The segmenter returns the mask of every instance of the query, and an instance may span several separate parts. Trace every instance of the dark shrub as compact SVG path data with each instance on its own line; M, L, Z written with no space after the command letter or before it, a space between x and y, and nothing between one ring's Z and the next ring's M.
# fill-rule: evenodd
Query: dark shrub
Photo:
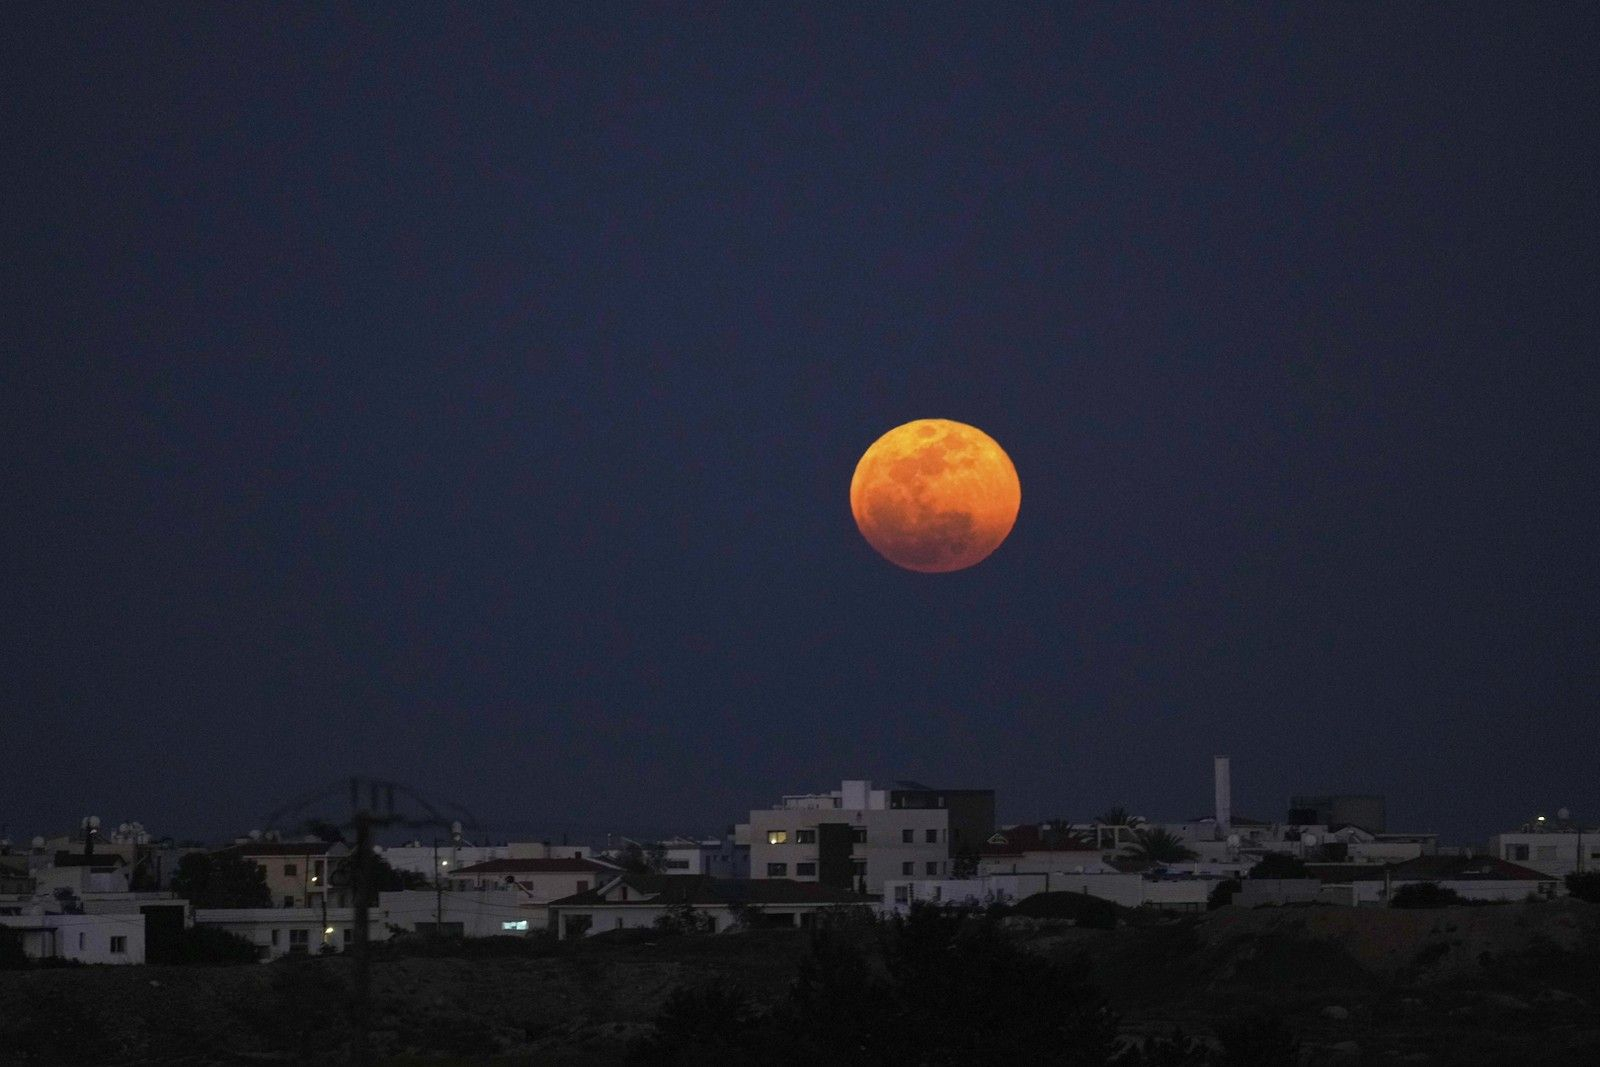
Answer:
M223 930L202 926L184 928L177 941L171 962L186 965L220 965L258 962L259 957L258 948L249 940Z
M1236 879L1225 879L1217 884L1208 895L1207 904L1207 910L1214 910L1230 905L1234 896L1242 887L1242 883Z
M1439 908L1463 904L1462 898L1455 891L1432 882L1420 882L1403 885L1393 892L1390 902L1390 907L1408 909L1424 909Z
M1568 892L1575 898L1592 903L1600 903L1600 871L1585 871L1566 874L1565 883Z

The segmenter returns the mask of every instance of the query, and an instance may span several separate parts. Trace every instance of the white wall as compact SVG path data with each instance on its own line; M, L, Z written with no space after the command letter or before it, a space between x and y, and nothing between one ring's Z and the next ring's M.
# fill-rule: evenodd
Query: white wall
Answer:
M42 915L0 916L0 924L19 928L46 927L23 935L24 950L34 959L49 956L93 964L141 964L145 962L144 918L140 915L95 914L75 915L50 914ZM120 951L112 950L118 937Z
M1504 833L1490 838L1490 855L1560 878L1578 869L1581 855L1584 870L1600 870L1600 831L1582 833Z
M461 923L464 937L516 936L546 929L549 914L545 907L529 903L525 894L515 890L486 889L479 891L451 891L436 895L431 891L407 891L380 894L378 912L384 924L415 932L418 923L431 924L438 919L445 923ZM508 924L526 924L525 928L507 927Z
M221 929L244 938L256 946L263 959L273 959L290 953L295 944L293 931L305 932L304 948L308 954L319 954L324 943L331 944L337 951L344 951L353 941L354 908L328 908L325 918L321 908L267 908L263 909L197 909L193 912L194 925ZM388 931L381 919L381 908L372 908L369 917L369 937L373 940L387 939ZM332 934L324 933L332 927Z

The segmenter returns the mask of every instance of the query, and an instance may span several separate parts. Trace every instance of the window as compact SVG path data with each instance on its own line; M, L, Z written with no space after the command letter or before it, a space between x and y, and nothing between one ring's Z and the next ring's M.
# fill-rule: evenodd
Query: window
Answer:
M768 877L783 877L787 875L787 863L767 863L767 873Z
M772 830L767 832L767 838L769 845L783 844L788 842L788 832L783 830Z
M343 930L342 934L344 943L347 945L351 944L353 940L353 928L348 927Z
M817 831L814 829L801 829L796 832L795 839L797 844L815 844L817 839Z
M926 874L929 876L937 876L939 873L940 864L935 861L926 862Z
M283 899L283 908L293 908L295 905L293 896L285 896Z
M280 943L280 935L281 931L278 929L272 929L270 932L270 944L277 947Z
M283 868L283 873L285 877L292 877L297 876L298 870L296 864L286 863Z
M290 929L289 934L289 952L294 953L303 953L308 952L309 944L309 931L302 929Z
M934 844L938 842L938 829L927 829L925 832L925 839L926 843Z
M852 859L852 871L854 875L861 876L866 874L867 865L865 859Z
M114 954L126 954L127 950L127 937L122 935L110 937L110 952Z
M865 827L854 827L852 830L852 839L853 843L867 843L867 831Z
M802 877L813 877L816 875L817 865L815 862L801 862L796 864L796 875Z
M907 828L902 830L902 843L905 843L909 844L914 842L914 829Z
M529 922L525 919L519 920L505 920L501 922L501 927L503 931L526 932L529 928Z
M1508 858L1514 861L1526 861L1529 857L1529 846L1525 844L1516 844L1509 846L1510 854Z
M578 880L576 883L576 892L581 893L587 891L591 884L586 880Z
M85 949L86 945L86 938L85 933L80 931L78 935L78 949L81 951Z
M894 902L900 904L909 903L909 888L905 885L899 885L894 887Z
M915 864L911 861L904 861L901 866L901 870L902 876L914 876Z

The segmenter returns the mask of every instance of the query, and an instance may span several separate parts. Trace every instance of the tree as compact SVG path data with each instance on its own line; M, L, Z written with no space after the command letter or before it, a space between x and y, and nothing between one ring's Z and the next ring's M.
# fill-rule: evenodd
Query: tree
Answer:
M1600 871L1575 872L1565 875L1565 884L1571 896L1590 903L1600 903Z
M367 904L375 906L378 902L377 893L430 889L432 884L426 876L412 870L396 870L382 855L374 854L370 857L367 882ZM354 862L353 857L346 862Z
M1390 906L1395 908L1416 909L1441 908L1463 903L1462 897L1453 890L1433 882L1406 883L1395 890L1390 900Z
M247 939L214 927L204 926L192 926L184 929L178 940L172 963L198 965L255 963L260 958L257 946Z
M1304 879L1312 877L1308 867L1302 860L1286 853L1268 852L1248 873L1247 877L1254 879Z
M656 919L653 925L656 929L668 934L702 934L714 932L716 922L712 916L694 908L691 904L686 901L669 908L667 912Z
M1130 825L1130 816L1126 808L1120 805L1116 805L1096 816L1094 822L1110 826L1119 826Z
M1242 887L1242 883L1237 879L1226 879L1221 881L1211 890L1207 900L1207 910L1213 910L1230 905L1234 896Z
M193 852L184 856L180 861L172 883L173 892L179 897L188 900L193 907L204 909L229 908L263 908L272 906L271 894L266 883L264 869L253 861L234 854Z
M658 842L642 847L638 842L628 841L621 849L605 854L605 858L628 873L647 874L659 873L665 869L665 846Z
M1137 830L1135 834L1135 841L1130 850L1130 858L1149 863L1163 863L1180 862L1196 858L1196 853L1185 846L1180 838L1165 829L1157 827Z

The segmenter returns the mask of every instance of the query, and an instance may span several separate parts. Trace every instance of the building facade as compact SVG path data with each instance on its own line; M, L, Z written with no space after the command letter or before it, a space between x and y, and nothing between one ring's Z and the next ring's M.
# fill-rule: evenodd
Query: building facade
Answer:
M878 895L888 878L943 878L952 874L950 807L892 807L890 790L874 790L868 780L845 781L837 792L786 796L778 807L750 812L750 821L739 829L750 848L750 879L786 879Z

